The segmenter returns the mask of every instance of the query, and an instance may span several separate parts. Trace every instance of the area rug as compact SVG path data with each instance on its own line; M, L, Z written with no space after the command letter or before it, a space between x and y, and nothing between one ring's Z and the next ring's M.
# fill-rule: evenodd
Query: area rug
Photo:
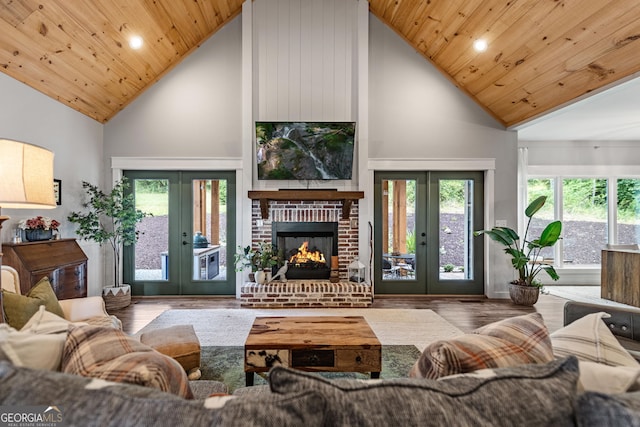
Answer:
M256 316L363 316L367 321L382 345L415 345L420 352L431 342L460 335L462 331L431 310L427 309L334 309L181 309L167 310L138 332L136 336L152 330L182 324L192 324L202 346L234 346L242 348Z
M431 310L425 309L367 309L177 309L164 312L136 334L136 336L152 330L183 324L192 324L201 344L201 363L202 379L225 382L231 391L244 385L245 377L243 369L243 346L255 318L259 316L363 316L367 321L382 344L382 367L381 378L399 378L406 377L411 367L426 346L433 342L461 335L462 331ZM333 378L367 378L365 374L351 373L323 373L322 376ZM255 385L265 384L265 380L256 375Z
M216 380L226 384L230 392L245 386L245 374L243 368L243 347L230 347L206 346L201 348L201 369L202 375L201 380ZM411 368L421 353L414 345L391 345L382 347L382 365L381 378L406 378ZM315 374L327 378L338 378L365 379L370 378L368 374L349 372L329 372ZM264 375L254 374L254 385L262 385L267 383Z

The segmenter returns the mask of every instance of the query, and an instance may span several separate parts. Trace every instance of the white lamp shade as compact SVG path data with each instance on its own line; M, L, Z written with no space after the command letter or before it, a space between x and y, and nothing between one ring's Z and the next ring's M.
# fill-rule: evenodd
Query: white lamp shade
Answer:
M56 208L53 185L53 160L54 154L50 151L34 145L6 139L0 139L0 208Z

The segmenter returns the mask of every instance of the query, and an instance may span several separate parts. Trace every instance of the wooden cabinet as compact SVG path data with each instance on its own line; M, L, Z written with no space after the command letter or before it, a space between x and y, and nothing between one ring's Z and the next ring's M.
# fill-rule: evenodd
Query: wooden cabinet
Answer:
M87 297L87 258L75 239L54 240L16 244L8 243L3 244L4 264L11 266L17 270L19 274L22 294L26 294L32 286L44 277L48 277L58 299L65 299Z

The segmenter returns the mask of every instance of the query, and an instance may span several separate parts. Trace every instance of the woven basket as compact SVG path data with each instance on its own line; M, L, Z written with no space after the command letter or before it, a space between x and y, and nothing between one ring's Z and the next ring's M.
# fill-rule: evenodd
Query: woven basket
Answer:
M131 290L130 286L127 285L116 288L109 288L104 290L103 295L103 299L105 303L106 310L109 312L115 310L117 310L128 307L131 303Z
M517 305L532 306L537 302L540 292L540 288L532 286L525 286L514 284L509 284L509 293L512 301Z

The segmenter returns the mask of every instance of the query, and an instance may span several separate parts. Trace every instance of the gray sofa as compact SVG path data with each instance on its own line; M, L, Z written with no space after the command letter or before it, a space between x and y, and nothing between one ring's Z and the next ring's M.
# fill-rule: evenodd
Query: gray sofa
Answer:
M53 413L68 426L224 425L237 426L377 426L385 425L418 426L601 426L640 425L640 392L613 394L580 391L578 385L580 373L579 363L574 355L543 364L530 364L492 370L481 375L465 375L436 380L412 378L373 380L327 380L312 374L277 366L270 373L269 386L260 393L242 393L190 400L150 388L124 384L119 384L51 371L33 370L14 366L7 362L0 362L0 421L8 416L19 417L20 411L34 411L49 416ZM589 313L603 311L628 314L627 310L599 306L569 305L566 309L566 322L582 310ZM632 323L620 322L622 333L627 335Z

